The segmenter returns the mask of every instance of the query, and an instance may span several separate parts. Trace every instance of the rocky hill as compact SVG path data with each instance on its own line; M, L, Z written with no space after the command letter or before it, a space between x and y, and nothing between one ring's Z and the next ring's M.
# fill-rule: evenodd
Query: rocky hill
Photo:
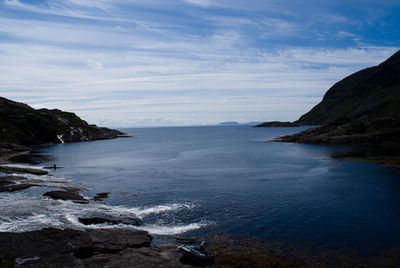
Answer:
M279 141L306 143L337 144L363 145L380 146L400 146L400 50L386 61L375 67L365 69L349 76L337 83L327 91L322 101L310 111L302 116L294 123L300 125L323 125L323 127L311 129L292 135L278 138Z
M381 150L369 154L350 153L346 155L338 155L334 157L344 160L374 162L390 167L400 168L400 153L398 149L400 145L400 50L386 61L375 67L365 69L349 76L337 83L329 89L320 103L293 123L301 125L324 125L321 127L309 129L296 134L277 138L275 141L317 144L338 144L362 146L386 147L385 151Z
M295 123L302 125L326 125L335 122L363 118L375 118L390 117L400 114L400 51L399 51L382 63L380 65L362 70L351 75L338 82L327 91L321 102L310 111L299 118Z
M73 113L65 112L55 109L56 110L40 109L36 110L25 104L16 102L0 97L0 147L8 147L12 144L11 148L16 145L22 145L27 146L44 144L49 143L61 143L60 137L65 142L75 142L106 139L112 139L124 135L122 132L106 128L101 128L94 125L90 125Z

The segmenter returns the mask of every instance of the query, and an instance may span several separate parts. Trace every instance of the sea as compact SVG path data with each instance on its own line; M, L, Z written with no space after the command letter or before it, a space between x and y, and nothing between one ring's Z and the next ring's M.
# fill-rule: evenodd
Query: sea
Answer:
M397 247L400 243L400 171L370 163L339 161L331 157L336 154L358 149L350 146L313 145L273 142L273 138L298 132L307 127L283 128L254 128L246 126L204 126L200 127L176 127L120 129L133 137L78 143L74 143L35 147L29 155L19 157L17 166L42 168L54 164L65 167L53 170L47 176L23 175L38 182L38 187L11 193L0 193L0 232L22 232L50 227L59 228L129 228L145 230L157 237L201 237L220 232L227 233L237 238L248 236L274 242L313 246L325 248L382 249ZM95 212L121 217L139 217L144 221L142 226L100 224L85 226L77 219ZM79 187L86 198L90 199L89 205L45 198L41 194L58 188ZM109 192L109 197L100 202L92 199L100 192Z

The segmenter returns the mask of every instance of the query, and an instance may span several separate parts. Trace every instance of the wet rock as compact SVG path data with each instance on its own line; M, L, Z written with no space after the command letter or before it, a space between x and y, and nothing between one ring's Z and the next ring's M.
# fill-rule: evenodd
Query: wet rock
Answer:
M74 247L82 236L82 232L73 230L44 229L39 231L20 233L1 233L0 238L0 251L7 259L18 259L20 264L19 267L82 267L82 264L80 260L72 256L74 251Z
M12 182L9 183L11 184L1 185L0 183L0 192L13 192L23 190L34 186L38 186L40 185L32 184L16 184Z
M104 192L100 193L97 193L95 197L96 199L96 197L99 198L108 198L108 195L111 193L109 192Z
M29 182L25 183L21 183L21 181L27 180L27 178L18 176L3 176L5 177L0 177L0 192L12 192L22 190L29 188L33 186L39 186L39 185L32 183Z
M43 196L52 198L53 199L69 200L74 202L81 203L87 203L90 201L86 199L79 194L75 192L67 191L51 191L43 194Z
M179 260L181 256L174 245L151 246L152 237L146 231L130 230L95 230L83 231L67 229L63 230L48 228L43 230L20 233L0 233L0 261L7 261L13 268L18 261L17 267L145 267L150 268L157 267L182 267L189 268L194 266L181 263Z
M107 214L101 213L92 213L86 217L82 217L78 218L80 222L84 224L84 225L101 224L109 224L113 225L122 224L129 225L138 226L142 224L142 220L136 217L124 217L112 216Z
M100 193L97 193L95 197L92 199L95 201L103 202L105 200L102 200L109 197L107 196L111 193L109 192L104 192Z
M0 172L3 172L9 174L17 173L20 174L28 174L39 175L39 176L48 174L48 172L44 170L32 168L25 168L6 166L0 166Z
M26 180L28 179L26 177L18 176L2 176L4 177L0 177L0 182L5 181L11 181L13 182Z
M133 230L91 230L87 232L90 239L93 243L93 250L95 254L113 254L121 251L127 248L134 248L149 247L153 238L145 231Z

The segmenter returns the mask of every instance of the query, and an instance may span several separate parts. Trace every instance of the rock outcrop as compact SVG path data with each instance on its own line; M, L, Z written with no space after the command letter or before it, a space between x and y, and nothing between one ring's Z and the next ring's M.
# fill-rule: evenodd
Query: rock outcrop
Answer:
M37 231L18 233L0 233L0 264L6 264L12 267L35 267L147 267L151 268L160 267L196 267L179 262L181 257L176 249L177 245L163 245L156 247L151 245L152 238L146 231L117 229L109 230L89 230L83 231L67 229L63 230L49 228ZM215 264L210 267L216 267Z
M391 118L380 118L372 119L366 118L353 120L346 123L337 122L323 127L308 129L296 134L277 138L276 141L301 143L320 144L337 144L361 146L373 146L396 147L400 146L400 117L395 117Z
M302 125L326 125L340 121L350 121L355 119L392 117L400 114L400 51L399 51L382 63L380 65L362 70L351 75L338 82L327 91L321 102L305 114L300 117L295 123Z
M45 193L44 192L43 196L51 198L57 200L69 200L78 203L87 203L90 201L79 194L73 191L50 191Z
M76 142L116 138L120 136L124 136L124 133L111 129L98 127L94 125L90 125L73 113L65 112L56 109L52 110L46 109L40 109L36 110L25 104L16 102L0 97L0 140L3 144L1 148L13 147L22 145L26 146L50 143L60 143L61 139L65 142Z
M360 71L347 77L333 86L325 95L322 101L309 112L300 117L301 118L293 123L301 125L323 125L322 127L310 129L293 135L278 138L276 141L321 144L339 144L363 146L400 146L400 50L391 57L380 65Z
M80 222L85 225L101 224L116 225L121 224L134 226L138 226L143 224L142 220L136 217L133 217L113 216L103 213L99 212L95 212L97 213L92 213L84 217L80 217L78 218L79 222Z

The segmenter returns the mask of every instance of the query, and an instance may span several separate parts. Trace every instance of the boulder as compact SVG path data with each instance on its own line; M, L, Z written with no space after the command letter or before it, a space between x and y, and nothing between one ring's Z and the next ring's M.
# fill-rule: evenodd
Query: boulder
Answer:
M142 220L136 217L126 217L112 216L107 214L101 213L93 213L85 217L79 217L79 221L85 225L102 224L108 224L113 225L122 224L129 225L138 226L142 224Z
M79 194L75 192L69 191L50 191L45 193L44 192L43 196L52 198L53 199L69 200L74 202L81 203L87 203L90 201L86 199Z

